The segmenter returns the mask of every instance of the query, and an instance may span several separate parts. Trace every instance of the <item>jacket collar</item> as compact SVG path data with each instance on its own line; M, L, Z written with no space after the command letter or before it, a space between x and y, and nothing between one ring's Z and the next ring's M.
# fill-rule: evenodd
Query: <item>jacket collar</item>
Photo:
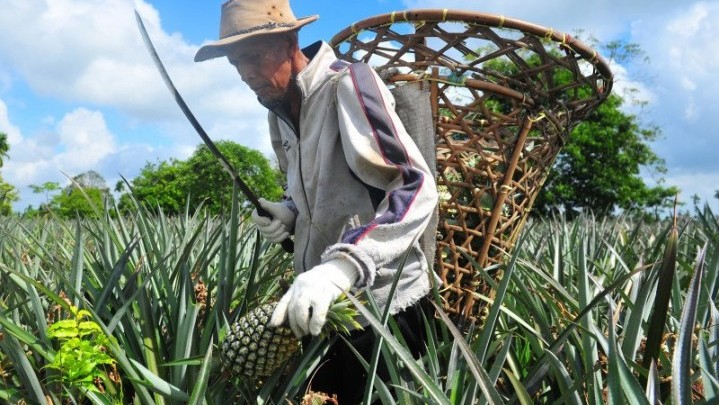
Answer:
M313 93L319 85L325 82L326 73L329 69L329 67L337 58L330 45L323 41L319 41L301 50L310 60L307 66L297 74L296 82L302 93L303 97L307 97Z

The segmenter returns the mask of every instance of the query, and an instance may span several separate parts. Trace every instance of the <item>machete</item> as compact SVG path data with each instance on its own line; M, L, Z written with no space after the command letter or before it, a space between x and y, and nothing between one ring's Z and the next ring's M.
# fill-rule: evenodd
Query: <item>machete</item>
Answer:
M176 102L193 127L211 152L219 161L225 171L229 173L234 183L256 209L259 215L265 217L272 218L271 214L264 209L255 195L246 184L239 176L230 162L221 152L204 130L191 111L174 85L150 39L139 13L135 9L135 15L140 32L147 49L151 56L167 87L174 96ZM293 252L294 248L292 240L288 238L281 242L282 248L287 252Z

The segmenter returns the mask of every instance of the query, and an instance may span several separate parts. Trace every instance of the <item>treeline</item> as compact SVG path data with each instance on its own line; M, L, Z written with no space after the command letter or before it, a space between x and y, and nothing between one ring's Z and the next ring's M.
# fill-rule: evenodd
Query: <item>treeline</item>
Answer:
M80 216L94 218L105 214L104 207L116 205L121 213L135 208L130 196L150 208L159 210L168 215L183 213L187 210L192 212L201 207L214 215L230 209L232 194L232 180L206 147L202 145L186 160L172 159L155 163L148 162L135 179L122 179L115 185L113 194L102 176L93 170L72 177L69 185L62 187L56 182L47 182L41 185L30 185L34 192L45 195L45 202L36 207L30 207L23 212L25 216L53 215L65 218ZM221 141L216 144L250 188L260 196L270 199L279 199L282 194L283 175L259 152L230 141ZM246 203L244 196L240 195L240 203Z

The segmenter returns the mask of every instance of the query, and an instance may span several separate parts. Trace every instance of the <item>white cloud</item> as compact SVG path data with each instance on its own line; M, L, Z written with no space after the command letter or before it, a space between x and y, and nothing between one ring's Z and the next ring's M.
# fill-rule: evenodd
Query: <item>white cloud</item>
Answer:
M716 73L719 69L719 23L719 1L700 1L680 8L671 14L661 14L634 26L631 33L633 41L638 42L651 57L652 63L648 67L658 100L653 105L651 118L662 128L666 137L657 144L657 150L667 161L670 176L679 173L700 173L719 172L719 162L716 158L716 152L719 148L719 139L716 135L713 120L719 101L719 84L716 79Z
M132 160L151 155L152 150L146 147L138 146L118 148L116 138L108 129L102 113L81 108L75 110L65 115L53 126L31 137L23 137L9 121L5 113L4 105L0 100L0 131L12 134L9 157L3 168L3 175L6 181L15 186L20 193L21 199L15 208L19 210L23 209L28 205L36 205L43 201L43 196L33 195L28 185L54 181L66 186L68 180L64 175L73 176L89 170L94 170L109 178L117 178L117 166L111 163L121 162L123 157L129 154ZM137 166L138 161L128 160L136 164L130 166Z
M20 189L34 183L48 181L43 176L48 176L55 180L61 177L60 173L64 172L73 175L92 169L101 161L116 151L115 138L107 128L104 118L100 112L83 109L77 109L64 116L54 128L30 138L16 136L11 144L10 153L10 159L4 168L8 181Z
M31 86L41 93L70 99L79 96L74 86L86 73L93 60L106 57L138 62L139 58L129 51L132 44L137 42L134 36L117 34L129 31L131 10L129 2L117 0L73 0L9 1L5 0L0 18L0 29L4 40L0 46L0 52L5 62L21 73ZM123 77L119 75L114 79L118 80Z
M660 36L651 41L653 48L657 54L668 53L665 66L678 80L696 82L705 80L715 89L719 88L716 84L716 80L709 81L710 78L714 79L719 65L719 42L715 41L719 33L719 27L716 23L719 19L719 1L712 2L699 2L665 22L666 28L659 32ZM649 36L649 31L639 33Z
M13 80L21 81L36 95L56 101L61 100L65 109L35 118L42 128L21 136L19 128L11 126L5 104L0 102L0 130L10 134L10 158L3 172L5 179L18 188L23 199L16 208L23 209L33 197L27 189L27 185L48 181L67 182L60 170L71 176L92 169L104 175L110 184L122 175L132 179L148 161L187 157L201 141L180 111L148 54L137 27L133 7L140 13L150 36L174 83L198 119L213 139L231 139L270 155L271 149L267 135L266 110L257 103L254 94L241 81L235 70L223 59L200 63L192 61L198 45L188 43L179 33L168 33L163 29L159 14L153 6L143 0L0 0L2 8L0 15L0 95L13 88ZM31 108L26 105L14 105L20 115ZM155 139L129 141L129 137L140 138L147 133ZM114 117L112 129L106 119L110 114Z
M35 1L3 0L3 11L0 15L0 57L6 68L16 71L34 91L45 96L99 108L106 107L115 108L137 122L148 123L177 120L181 115L152 61L139 34L131 2L124 0L39 0ZM206 122L217 122L227 118L259 121L264 118L264 111L248 88L242 83L234 70L223 60L200 63L192 62L197 45L187 43L181 35L165 33L162 29L159 14L150 4L137 0L135 5L142 17L149 34L176 86L198 117L205 117ZM183 132L186 137L193 136L191 130Z
M707 17L709 17L708 4L701 1L700 3L694 4L687 13L678 17L667 26L667 31L684 38L684 39L688 39L696 35L701 30L703 25L707 22Z
M681 189L679 199L688 206L692 207L692 197L695 195L699 196L702 203L708 203L713 207L717 207L718 203L714 195L719 188L719 172L695 172L693 173L684 173L673 175L667 177L667 184L675 185Z
M653 90L648 84L641 81L633 79L630 73L626 67L611 60L607 61L614 76L614 81L611 93L619 95L626 101L624 108L632 113L636 113L642 108L637 106L646 103L652 104L656 102L657 96Z
M514 0L402 0L408 8L427 8L472 10L485 13L497 14L552 28L571 34L580 28L602 39L614 39L624 32L631 21L642 19L648 14L683 7L678 2L669 0L635 0L631 1L615 0L597 0L580 3L574 0L536 1Z
M689 91L693 91L697 89L697 85L694 81L687 77L682 77L680 81L681 85L681 87L685 90Z
M121 144L109 128L101 111L78 108L57 120L49 116L47 121L50 126L42 132L30 137L23 137L18 128L10 122L5 105L0 99L0 132L9 133L10 147L9 157L2 170L4 179L20 191L21 201L16 204L15 209L22 210L29 205L37 205L44 201L44 196L33 194L29 188L30 184L39 184L49 181L57 182L64 186L69 184L68 178L90 170L98 172L106 179L108 187L112 188L123 177L131 179L138 175L141 169L148 161L155 162L176 158L181 159L189 157L195 149L198 142L193 138L190 143L179 140L167 147L158 147L143 143ZM270 148L268 137L258 133L245 125L245 132L240 136L233 136L238 143L248 139L253 139L266 148ZM240 123L227 124L226 133L231 129L236 130L243 127Z
M58 125L57 129L61 144L65 150L54 157L62 169L71 171L86 170L92 167L107 156L115 151L115 139L108 129L102 113L79 108L65 116Z
M11 124L9 116L7 107L4 101L0 98L0 132L7 134L8 138L8 142L11 148L16 144L20 142L22 138L19 128Z

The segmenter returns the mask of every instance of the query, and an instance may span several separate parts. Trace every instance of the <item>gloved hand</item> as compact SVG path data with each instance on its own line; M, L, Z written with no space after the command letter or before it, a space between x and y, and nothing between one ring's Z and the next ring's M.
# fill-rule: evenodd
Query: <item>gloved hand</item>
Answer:
M272 202L268 201L263 198L259 198L259 202L262 208L263 208L272 215L272 219L266 217L260 216L256 209L252 212L251 216L258 229L263 235L268 240L275 243L279 243L286 239L293 230L295 225L296 215L286 204L279 202Z
M344 259L335 259L314 267L310 270L297 276L294 282L278 303L271 318L269 325L275 327L282 325L287 320L291 329L298 338L308 334L319 335L325 323L329 307L340 295L351 287L359 279L359 273L353 264Z

